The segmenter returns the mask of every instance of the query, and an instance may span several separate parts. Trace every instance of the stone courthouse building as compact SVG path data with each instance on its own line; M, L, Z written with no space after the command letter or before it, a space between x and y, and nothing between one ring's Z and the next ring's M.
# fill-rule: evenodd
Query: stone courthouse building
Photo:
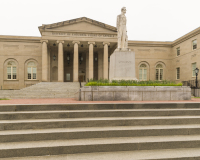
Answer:
M75 19L47 25L43 25L38 28L42 37L9 36L0 36L0 87L3 89L19 89L41 82L76 82L80 81L85 82L89 79L109 79L109 60L110 56L117 47L117 28L85 17ZM135 52L135 62L136 78L140 80L170 80L178 82L194 79L195 77L194 68L199 67L200 55L200 28L198 28L172 42L146 41L136 41L130 40L128 43L128 47Z

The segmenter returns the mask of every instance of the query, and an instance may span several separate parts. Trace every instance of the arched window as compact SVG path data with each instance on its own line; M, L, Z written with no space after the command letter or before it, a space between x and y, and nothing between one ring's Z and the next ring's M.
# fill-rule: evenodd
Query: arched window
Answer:
M37 70L36 63L32 61L30 61L27 65L27 69L28 79L36 79L37 77Z
M141 64L139 68L139 80L145 80L143 81L147 80L147 65L145 64Z
M163 80L163 65L161 64L157 64L156 69L156 80L159 80L157 81Z
M17 79L17 66L15 62L13 61L9 61L7 64L7 79Z

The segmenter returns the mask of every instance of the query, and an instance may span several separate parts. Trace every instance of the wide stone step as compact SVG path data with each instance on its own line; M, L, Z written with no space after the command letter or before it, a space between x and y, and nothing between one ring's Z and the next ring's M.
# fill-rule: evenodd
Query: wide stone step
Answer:
M200 135L192 135L186 136L180 135L178 136L162 136L140 137L135 137L105 138L96 138L84 139L62 140L56 140L40 141L22 142L18 142L0 143L0 158L16 157L35 156L51 155L68 154L82 153L103 152L129 151L148 150L168 149L187 148L198 148L200 145Z
M91 104L83 103L81 104L52 104L46 105L48 104L38 105L0 105L0 111L4 112L5 111L36 111L55 110L107 110L126 109L186 109L184 110L191 109L199 109L200 107L200 103L187 103L183 104L179 103L169 103L164 104L160 103L139 103L131 104L127 103L125 104L121 103L115 104L105 104L101 103L97 104Z
M121 109L117 110L79 110L65 111L67 110L61 111L63 110L57 111L32 111L4 112L0 112L0 120L11 120L30 119L47 119L66 118L75 118L94 117L132 117L159 116L171 116L200 115L200 109L178 109L180 110L174 109L145 109L141 110L137 109Z
M3 160L51 160L199 160L200 158L200 148L180 148L176 149L168 149L152 150L148 150L130 151L126 151L110 152L106 152L86 153L72 154L54 155L41 156L25 157L5 158L0 159Z
M0 143L11 142L17 142L34 141L49 140L82 139L94 138L125 137L137 137L152 136L156 136L183 135L195 135L200 134L200 124L196 124L198 125L174 125L152 126L117 126L101 127L69 128L64 128L46 129L18 130L0 131Z
M173 117L167 116L160 116L162 117L156 116L158 117L104 117L98 118L77 118L57 119L42 119L22 120L1 120L0 123L0 130L12 130L33 129L38 129L59 128L66 128L85 127L93 127L114 126L134 126L143 125L141 126L150 125L168 125L189 124L200 124L200 116L171 116Z

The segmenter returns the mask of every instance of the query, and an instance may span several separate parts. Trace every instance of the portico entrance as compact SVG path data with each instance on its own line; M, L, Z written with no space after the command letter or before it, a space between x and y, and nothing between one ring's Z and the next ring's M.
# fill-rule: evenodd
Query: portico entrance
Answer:
M109 57L117 47L117 33L116 28L84 17L71 21L67 21L49 25L39 27L40 31L42 34L42 81L45 82L51 81L49 82L77 82L80 80L84 82L88 81L90 79L108 79L108 69L109 63L108 61Z

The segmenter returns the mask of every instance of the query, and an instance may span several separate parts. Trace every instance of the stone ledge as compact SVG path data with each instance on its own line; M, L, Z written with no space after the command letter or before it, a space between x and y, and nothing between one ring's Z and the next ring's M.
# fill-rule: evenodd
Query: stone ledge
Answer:
M191 89L190 87L174 86L85 86L80 89L80 100L83 101L122 101L120 100L127 101L148 101L155 100L153 101L172 100L191 100Z

